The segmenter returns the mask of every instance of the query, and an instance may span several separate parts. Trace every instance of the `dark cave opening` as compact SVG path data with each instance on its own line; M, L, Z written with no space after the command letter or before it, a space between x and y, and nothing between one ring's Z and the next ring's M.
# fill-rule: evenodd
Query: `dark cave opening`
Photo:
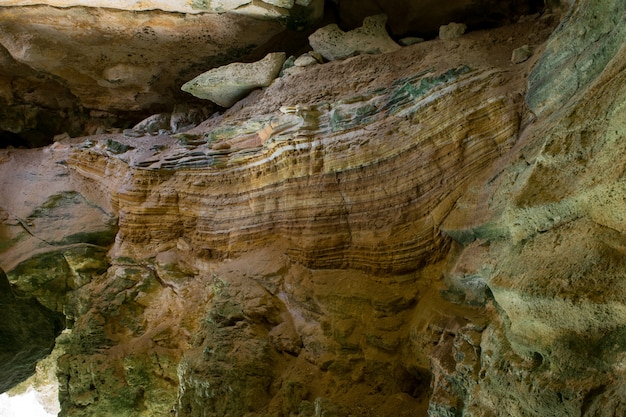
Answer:
M8 131L0 131L0 148L32 148L32 145L28 139L18 134Z
M542 13L552 7L557 7L563 2L559 0L516 0L508 2L504 2L497 0L477 0L472 2L456 1L442 2L438 0L424 0L420 2L408 2L404 0L392 0L384 2L376 0L328 0L325 5L326 9L326 21L332 20L344 31L352 30L362 25L363 19L368 16L383 13L387 14L388 18L387 28L391 36L396 40L411 36L419 37L429 40L437 37L439 27L452 22L465 23L469 30L489 29L502 26L516 22L521 16Z

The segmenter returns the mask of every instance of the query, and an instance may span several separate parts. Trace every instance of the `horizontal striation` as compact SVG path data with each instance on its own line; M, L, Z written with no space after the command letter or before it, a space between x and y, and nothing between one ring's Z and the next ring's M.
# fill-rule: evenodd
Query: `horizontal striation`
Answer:
M288 252L294 259L316 268L349 267L392 272L413 269L438 259L447 247L447 240L439 231L439 226L465 184L514 143L519 125L516 104L496 88L498 72L461 67L437 74L432 69L396 81L391 88L375 90L333 103L285 106L280 111L252 119L224 122L197 134L175 137L179 140L164 151L147 153L139 143L134 150L113 156L98 146L76 150L67 163L77 174L105 184L112 193L119 218L118 240L135 253L182 242L192 251L209 256L230 256L278 240L287 242Z

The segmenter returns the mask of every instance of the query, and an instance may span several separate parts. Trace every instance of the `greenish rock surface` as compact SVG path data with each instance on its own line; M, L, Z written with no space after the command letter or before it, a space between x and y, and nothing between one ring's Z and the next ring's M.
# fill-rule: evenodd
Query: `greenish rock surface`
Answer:
M620 0L591 1L576 1L549 40L545 50L529 77L526 101L534 114L551 113L561 108L572 98L583 99L582 95L577 98L577 93L582 93L611 62L626 40L626 3Z
M69 191L52 194L25 219L17 219L13 226L7 231L13 238L0 247L0 253L4 265L9 267L7 274L10 281L18 289L34 296L47 308L60 312L67 303L69 293L85 284L109 267L105 256L109 246L113 243L117 230L117 219L86 199L78 192Z
M3 318L0 322L0 392L4 392L31 376L34 372L36 363L47 356L54 346L55 338L64 327L64 320L63 315L52 311L44 307L31 296L25 296L16 292L11 286L4 272L0 268L0 305Z

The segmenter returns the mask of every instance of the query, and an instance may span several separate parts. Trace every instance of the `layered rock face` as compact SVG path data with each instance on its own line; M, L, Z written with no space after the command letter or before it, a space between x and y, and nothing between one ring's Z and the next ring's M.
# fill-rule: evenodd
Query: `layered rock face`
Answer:
M172 134L145 129L133 136L111 133L64 140L44 148L0 152L1 265L14 289L37 299L37 311L62 313L70 330L57 337L56 349L61 407L63 416L520 416L611 416L625 414L623 358L626 352L624 286L623 104L625 100L624 8L618 0L599 3L575 2L547 42L559 15L527 16L510 26L421 43L379 55L364 55L284 72L273 82L184 133ZM512 51L525 46L536 54L521 64L511 63ZM60 321L45 326L54 335Z

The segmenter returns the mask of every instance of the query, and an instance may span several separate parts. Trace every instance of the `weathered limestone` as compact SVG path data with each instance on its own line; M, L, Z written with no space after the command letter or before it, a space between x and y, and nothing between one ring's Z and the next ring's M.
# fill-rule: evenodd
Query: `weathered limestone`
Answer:
M237 61L251 61L261 58L269 48L267 43L280 33L285 34L281 48L293 48L303 41L296 31L306 29L315 24L323 15L323 0L296 3L290 9L279 7L258 0L220 2L188 1L67 1L63 0L41 1L17 0L3 3L0 7L0 147L15 146L37 147L51 143L53 136L66 133L74 137L131 126L143 117L159 112L171 112L174 105L190 100L180 90L180 86L203 71Z
M365 18L361 27L348 32L344 32L335 24L331 24L318 30L309 37L309 41L312 48L326 59L330 61L340 59L344 59L355 55L364 54L375 54L392 52L400 48L389 36L386 30L385 25L387 19L386 15L381 14Z
M285 29L277 22L257 20L240 16L208 14L191 15L157 12L135 12L111 9L79 8L59 9L42 6L24 8L0 8L0 42L15 60L42 74L48 74L62 81L82 105L88 108L113 111L124 110L141 110L174 101L173 91L198 73L199 66L205 69L230 63L236 57L244 58L250 56L256 45L260 45Z
M207 71L182 86L182 90L200 98L210 100L223 107L230 107L239 100L247 95L256 88L269 86L279 73L286 58L285 53L271 53L261 60L253 63L234 63Z
M271 238L280 236L292 242L291 255L305 263L328 267L345 264L383 270L402 270L414 268L432 255L431 247L446 244L430 232L431 210L446 211L444 195L435 192L420 194L417 189L429 189L449 176L461 181L479 160L492 157L511 144L518 118L515 108L508 106L504 97L480 100L476 110L453 112L452 108L477 99L496 73L462 66L440 73L422 72L400 79L389 91L348 96L345 100L315 105L297 105L232 124L226 121L199 135L182 137L178 145L159 153L150 152L137 143L122 156L133 167L154 170L136 172L138 178L146 175L166 182L162 185L176 194L175 205L166 205L159 199L135 200L135 196L150 195L144 188L128 185L120 198L128 203L129 212L120 213L121 240L126 250L139 251L164 243L173 236L183 236L196 251L210 250L214 253L238 253L259 246ZM108 150L100 144L79 150L69 158L68 164L84 176L98 175L108 164ZM202 220L193 227L185 226L186 217L179 214L181 204L190 213L206 210L217 197L233 204L226 213ZM473 121L473 138L490 137L490 141L465 143L459 138L467 132L460 127L454 135L445 132L448 126L461 126L460 117ZM397 129L410 131L411 120L422 120L419 129L393 146L390 138L369 133ZM360 197L361 183L375 182L381 170L388 172L389 185L397 183L399 189L368 187L368 198ZM431 95L449 110L449 119L432 122ZM202 188L186 191L186 174L178 174L187 168L206 168L195 175ZM281 190L288 177L292 185L309 183L313 174L315 187L304 187L292 198ZM302 219L319 217L324 213L334 213L323 226L301 228ZM388 214L404 207L408 195L412 195L414 214L398 219ZM172 222L162 222L158 232L144 227L145 222L152 223L152 213L171 218ZM434 160L421 158L425 154L438 155L438 148L457 144L462 148ZM402 162L402 167L392 169L378 164L379 159L392 157ZM450 156L466 154L465 146L476 147L466 167L463 159ZM98 158L103 165L83 162L83 153ZM359 147L351 146L355 129L364 130L359 137ZM336 173L345 171L343 185L336 186ZM284 217L270 222L276 205ZM440 97L436 93L442 89L459 92ZM376 230L368 230L373 215L377 219ZM413 154L407 151L418 145L423 153ZM489 122L482 114L488 114L500 123ZM412 249L396 253L396 245ZM324 149L333 152L333 159L327 159ZM253 192L249 187L260 187L264 193ZM406 220L414 232L402 233L407 227ZM235 176L224 182L225 173ZM138 211L132 208L136 203L143 207ZM263 203L270 198L274 205Z
M299 67L304 67L320 63L322 63L319 61L324 59L320 56L318 58L314 57L315 53L311 54L312 53L307 53L302 55L295 59L294 64L294 66Z

